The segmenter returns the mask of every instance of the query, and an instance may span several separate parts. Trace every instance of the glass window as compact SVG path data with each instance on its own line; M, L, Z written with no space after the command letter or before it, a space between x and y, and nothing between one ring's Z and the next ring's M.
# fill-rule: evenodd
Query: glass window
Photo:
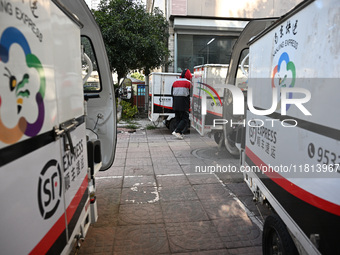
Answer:
M237 37L228 36L202 35L185 35L179 34L177 47L178 51L177 62L177 72L181 72L184 68L189 68L192 72L195 66L207 64L229 64L231 56L233 46L236 41Z
M95 53L89 38L82 36L81 39L81 44L82 44L85 55L82 60L82 76L83 78L89 74L89 76L87 80L84 85L84 92L97 92L101 90L101 86L100 81L98 68ZM90 74L88 73L91 72Z
M247 89L248 84L248 80L249 62L249 49L244 49L241 54L239 62L238 69L236 74L236 78L235 85L240 88L243 89Z

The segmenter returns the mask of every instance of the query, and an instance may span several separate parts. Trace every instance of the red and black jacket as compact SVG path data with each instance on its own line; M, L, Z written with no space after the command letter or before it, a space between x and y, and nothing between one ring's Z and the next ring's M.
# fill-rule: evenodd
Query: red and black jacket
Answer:
M185 69L182 73L180 78L173 83L171 93L173 97L173 110L178 111L189 111L190 105L190 94L191 84L190 79L191 81L192 76L189 70Z

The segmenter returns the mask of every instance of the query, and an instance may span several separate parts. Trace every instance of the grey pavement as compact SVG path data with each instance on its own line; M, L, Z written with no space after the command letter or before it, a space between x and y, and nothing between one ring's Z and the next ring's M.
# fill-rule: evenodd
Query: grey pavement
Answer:
M120 125L119 129L115 162L109 170L101 172L96 175L98 212L98 221L91 226L85 239L77 254L148 254L195 254L199 255L228 254L262 254L261 242L262 234L262 217L270 212L262 206L257 207L252 200L252 194L244 182L241 173L225 172L210 174L208 170L218 166L231 169L238 168L238 159L233 157L223 150L218 150L217 145L212 138L199 136L193 129L183 140L179 140L171 135L170 131L161 125L155 129L147 130L145 127L151 124L148 120L138 120L139 129L134 132Z

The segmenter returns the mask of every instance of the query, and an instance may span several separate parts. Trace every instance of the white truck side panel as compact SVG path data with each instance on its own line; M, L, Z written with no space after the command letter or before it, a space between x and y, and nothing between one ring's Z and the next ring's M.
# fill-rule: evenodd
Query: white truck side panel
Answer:
M303 105L313 116L306 116L294 105L287 110L287 115L292 116L333 128L338 128L339 125L338 118L331 118L324 112L332 112L339 107L338 102L338 94L333 91L337 91L338 85L335 79L340 77L339 40L339 29L337 20L339 16L338 1L315 1L300 12L269 33L265 35L257 42L251 45L250 64L250 79L252 79L253 94L254 105L265 109L269 109L272 103L272 96L271 92L272 84L276 87L281 87L288 86L308 89L311 94L311 100ZM290 83L284 82L280 85L278 84L280 78L284 79L285 75L287 77L286 82L295 81L295 86ZM293 98L302 98L297 93ZM281 113L280 107L276 112ZM275 67L281 68L280 69L275 71ZM290 27L289 32L287 32L287 27ZM334 24L331 28L328 24Z
M71 133L75 148L75 155L71 155L70 151L64 152L63 143L62 139L50 144L6 165L0 187L0 192L5 195L0 197L1 208L0 228L7 231L0 231L0 244L4 254L29 254L35 247L34 254L41 254L46 252L58 238L68 227L69 235L70 235L83 218L79 217L80 213L77 209L84 206L88 201L87 185L88 186L86 145L85 136L85 125L84 123ZM68 238L66 235L59 241L66 246L67 241L73 239L75 232L72 238ZM20 245L18 245L14 240L20 240ZM69 225L72 219L74 222L71 227ZM62 150L63 157L58 156Z
M190 115L191 119L191 126L201 135L205 134L204 133L204 120L205 116L203 115L202 114L202 91L198 89L198 82L201 82L204 75L204 71L201 67L194 67L193 82L193 93L191 103L191 111Z
M286 115L282 113L281 100L282 93L278 92L278 101L275 112L271 115L259 116L247 110L247 118L246 145L245 153L247 165L257 165L263 172L255 174L251 170L247 175L246 180L254 192L259 188L288 227L295 238L303 247L308 254L319 254L318 249L311 243L312 235L317 234L320 238L320 251L326 253L339 251L334 240L336 228L332 229L331 225L338 224L340 213L339 183L340 145L339 134L340 120L333 113L340 109L339 92L340 64L339 51L339 18L340 2L318 0L311 3L293 15L289 16L278 25L260 37L250 44L250 59L249 87L253 92L253 104L256 109L267 110L272 106L272 88L302 88L311 93L310 101L302 104L312 115L305 114L295 105L291 104L286 106ZM286 95L288 99L305 98L305 92ZM268 173L268 167L274 168L274 173Z
M72 242L77 231L89 212L88 175L85 124L82 115L84 114L83 91L81 76L80 41L80 28L63 13L59 8L49 1L45 0L36 3L36 8L32 8L31 1L17 1L6 1L0 15L0 82L5 86L0 86L0 150L15 159L8 160L1 155L1 168L0 191L3 195L0 199L0 246L3 254L44 254L51 249L56 252L67 252L65 247ZM68 120L79 117L79 122L76 127L69 131L74 148L74 154L65 149L66 139L53 140L54 136L53 128ZM36 143L45 144L35 149L29 149ZM6 150L14 145L17 150L11 149L11 155ZM42 136L46 140L39 140Z
M83 123L75 130L71 132L75 152L73 155L69 149L66 153L62 147L62 164L64 176L64 191L65 211L68 231L67 242L72 242L76 234L79 234L80 225L84 223L85 219L90 212L89 203L88 177L87 168L88 170L86 131L85 123ZM85 229L83 229L84 233L85 235Z
M2 19L7 21L0 24L0 42L3 52L6 52L7 58L2 57L0 61L0 83L4 85L0 87L0 149L10 144L27 139L41 133L52 130L53 126L57 125L57 111L55 87L54 83L55 75L53 68L54 62L53 52L50 47L53 43L52 28L49 21L51 17L50 2L45 0L38 3L39 8L33 13L38 17L34 19L29 2L15 1L7 2L6 7L0 14ZM16 77L16 86L10 92L10 79ZM27 67L28 62L34 62L33 66ZM31 60L27 59L28 55L35 60ZM32 22L30 27L28 21Z
M212 131L218 130L222 130L222 126L220 125L213 126L214 119L218 119L222 118L222 110L223 94L224 90L223 85L226 79L229 65L215 64L205 64L207 65L197 66L194 67L193 90L192 107L191 116L192 120L191 124L202 136ZM206 109L203 115L202 113L202 109ZM205 101L201 100L205 97Z
M63 184L62 175L62 166L59 156L61 148L60 140L56 143L52 143L5 166L5 171L1 171L2 176L1 180L0 191L2 195L0 198L1 207L0 228L0 246L3 254L29 254L32 250L59 219L62 228L65 228L64 203L64 197L62 194ZM53 215L45 220L46 214L54 209L56 205L56 210ZM40 211L39 201L42 203L42 210ZM53 181L53 188L51 185L51 178ZM57 176L53 177L54 173ZM17 244L20 240L20 245ZM41 196L39 200L39 193ZM58 157L50 156L54 155Z
M169 119L174 117L175 115L172 110L172 104L173 102L171 94L172 84L179 78L180 74L176 73L151 73L149 77L150 80L149 85L149 99L150 97L149 104L149 119L152 121L156 121L160 117L167 118Z
M249 134L246 141L247 149L251 150L263 163L275 169L280 176L286 179L291 183L316 196L335 204L340 205L340 198L335 191L339 190L340 174L336 171L340 170L340 165L334 165L334 167L325 167L331 164L340 164L339 141L298 127L283 127L280 122L276 122L274 128L265 116L257 116L248 111L247 116L253 126L265 124L261 127L249 128ZM324 151L329 151L325 158ZM296 148L290 149L291 145ZM276 176L274 179L280 177Z
M68 17L64 15L60 9L55 7L53 10L52 23L53 39L54 37L53 55L56 68L55 71L56 75L55 79L56 83L58 101L59 117L59 123L62 123L73 118L78 117L84 114L84 101L82 77L78 74L82 72L81 67L81 54L80 31L76 24L70 21ZM73 35L71 36L65 36L67 35Z

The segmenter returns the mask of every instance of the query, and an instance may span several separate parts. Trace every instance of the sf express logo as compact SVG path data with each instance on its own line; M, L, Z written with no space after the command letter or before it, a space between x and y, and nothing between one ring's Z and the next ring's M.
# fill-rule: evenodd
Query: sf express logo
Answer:
M260 124L255 121L256 120L252 120L248 122L249 126L249 136L250 142L253 146L255 144L258 138L263 139L274 144L276 144L277 140L277 132L265 127L263 127L263 122L264 121L260 120L262 123Z
M59 163L53 159L46 163L40 174L39 178L38 189L38 199L39 209L42 217L46 220L53 216L57 209L61 201L62 189L62 179L60 167Z

